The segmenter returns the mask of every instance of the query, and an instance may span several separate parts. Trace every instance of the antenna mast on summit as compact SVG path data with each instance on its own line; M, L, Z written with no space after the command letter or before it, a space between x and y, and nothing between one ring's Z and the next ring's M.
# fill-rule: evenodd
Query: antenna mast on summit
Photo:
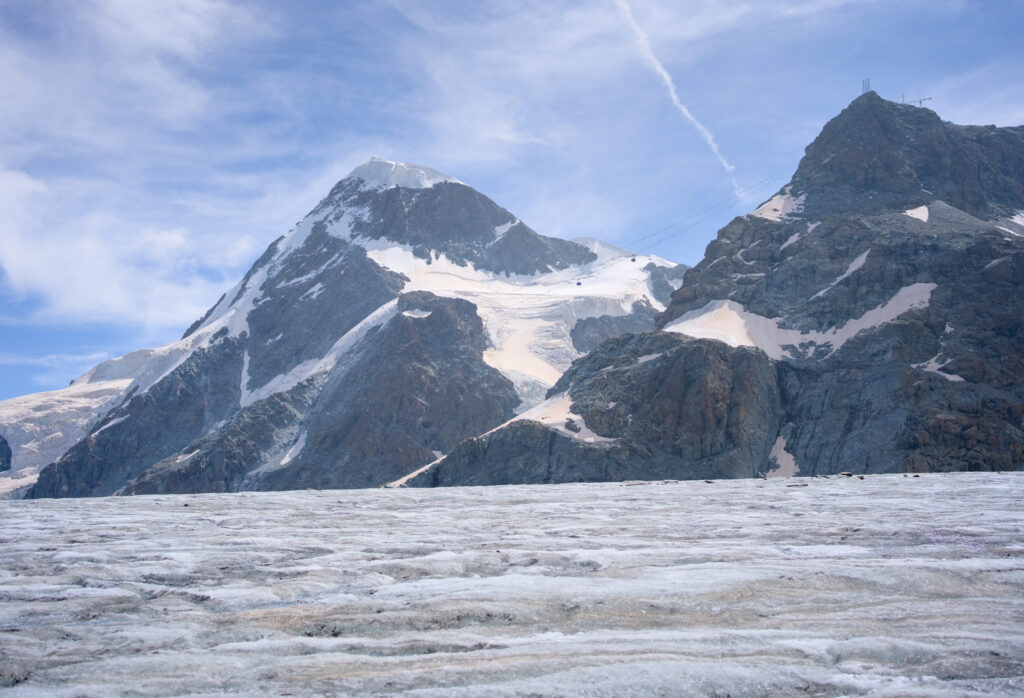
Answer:
M871 90L870 83L870 78L864 78L862 81L862 94L865 94Z
M917 99L906 100L905 93L902 96L902 103L916 103L919 107L923 106L924 102L933 100L929 97Z

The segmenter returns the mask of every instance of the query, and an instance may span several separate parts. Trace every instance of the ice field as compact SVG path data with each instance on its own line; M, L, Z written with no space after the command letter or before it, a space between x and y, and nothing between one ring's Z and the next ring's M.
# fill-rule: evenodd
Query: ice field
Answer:
M1024 695L1024 474L964 473L884 476L403 490L315 491L0 502L0 695L38 696L412 693L416 695Z

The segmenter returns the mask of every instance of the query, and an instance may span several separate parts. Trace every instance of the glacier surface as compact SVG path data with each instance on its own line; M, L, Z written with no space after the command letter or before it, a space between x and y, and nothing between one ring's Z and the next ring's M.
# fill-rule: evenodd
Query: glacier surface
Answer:
M462 488L282 492L0 502L0 691L10 696L414 693L418 695L1003 695L1024 693L1024 474L958 473L920 475Z

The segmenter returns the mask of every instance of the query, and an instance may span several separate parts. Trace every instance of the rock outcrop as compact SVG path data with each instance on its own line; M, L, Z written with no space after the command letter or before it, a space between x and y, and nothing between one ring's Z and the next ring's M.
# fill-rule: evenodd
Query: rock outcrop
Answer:
M4 437L0 435L0 472L10 470L12 457L12 452L8 443Z
M610 339L573 366L550 392L549 402L563 402L566 409L541 423L529 412L492 433L462 443L440 462L405 483L410 486L480 485L631 480L635 479L756 477L763 474L781 421L778 367L759 350L692 339L673 334L653 332Z

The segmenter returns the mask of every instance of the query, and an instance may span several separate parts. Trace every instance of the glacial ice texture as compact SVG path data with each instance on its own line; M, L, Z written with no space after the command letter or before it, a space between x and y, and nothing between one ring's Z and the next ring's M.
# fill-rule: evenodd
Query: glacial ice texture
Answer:
M399 490L319 491L0 502L0 687L5 696L417 693L421 695L1004 695L1024 693L1024 474L966 473L854 477Z

